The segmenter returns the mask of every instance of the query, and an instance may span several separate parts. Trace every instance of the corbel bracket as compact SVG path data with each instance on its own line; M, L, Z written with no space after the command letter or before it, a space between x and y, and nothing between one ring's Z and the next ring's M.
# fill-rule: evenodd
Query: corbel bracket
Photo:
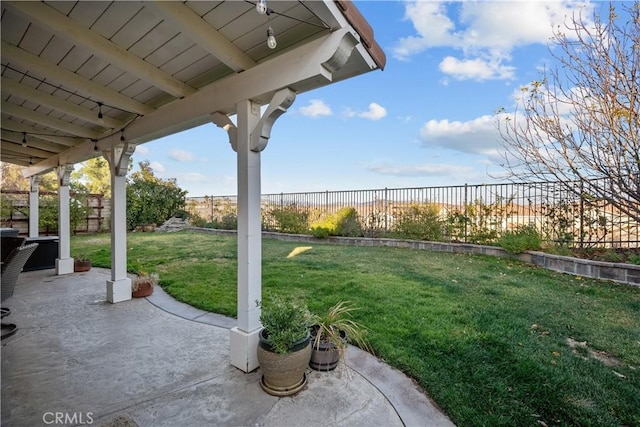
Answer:
M42 179L42 175L34 175L29 178L30 182L30 192L35 193L39 191L39 185Z
M57 167L58 183L61 186L68 186L70 182L70 177L71 173L74 169L74 165L62 165Z
M128 173L129 160L136 148L136 143L127 142L126 143L120 144L113 147L111 152L103 152L103 154L110 164L111 168L111 172L120 177L124 176Z
M288 88L280 90L274 94L267 108L250 136L250 149L255 152L261 152L266 148L270 135L272 127L276 119L286 112L288 108L292 105L296 97L296 93Z
M230 144L233 150L237 153L237 128L235 125L226 114L220 112L216 112L211 114L211 119L214 124L219 127L224 129L228 134Z

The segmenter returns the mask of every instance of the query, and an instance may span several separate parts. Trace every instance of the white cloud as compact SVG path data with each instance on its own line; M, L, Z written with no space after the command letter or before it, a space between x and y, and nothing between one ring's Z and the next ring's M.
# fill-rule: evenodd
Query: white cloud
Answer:
M177 180L181 182L192 183L206 183L209 179L207 176L200 173L194 172L188 172L186 173L177 173L175 176Z
M513 79L514 75L515 67L501 65L498 61L489 62L479 58L466 60L461 60L448 56L440 63L439 67L442 72L449 75L458 80L474 79L480 81L494 79Z
M317 99L312 99L314 100L310 100L309 105L301 107L299 110L303 116L312 117L328 116L332 115L332 111L330 107L321 100Z
M380 105L374 102L369 104L369 109L364 112L358 113L358 117L359 117L375 121L379 120L383 118L387 115L387 110Z
M593 5L587 0L580 2L568 0L557 1L463 2L450 2L413 0L405 2L405 19L411 21L416 34L401 38L392 49L393 56L401 60L406 60L411 56L431 48L440 47L450 47L461 51L463 58L457 59L450 57L441 63L441 71L459 79L485 80L488 71L492 70L491 78L511 79L515 70L502 64L511 60L511 53L514 48L531 44L547 44L552 34L552 26L564 23L577 12L586 20L592 13ZM457 15L457 24L450 16Z
M344 118L349 118L358 117L375 121L379 120L383 118L387 115L387 109L374 102L369 104L369 107L367 111L357 111L351 108L346 108L343 113Z
M135 154L139 154L144 155L149 153L149 149L144 145L137 145L135 150Z
M404 165L383 163L383 164L370 165L365 168L371 171L384 175L402 176L415 177L434 176L438 177L449 176L458 178L461 175L469 174L474 171L473 167L449 164L433 164L429 163L416 165Z
M174 149L169 152L169 158L179 162L184 162L191 161L195 160L195 156L191 153L183 150L178 149Z
M503 150L503 142L497 128L497 117L493 115L486 115L466 122L443 120L431 120L425 123L420 132L420 137L424 146L431 147L440 147L462 152L466 153L484 155L494 159L498 157Z
M149 167L155 172L160 174L166 171L164 167L160 162L154 161L152 162L150 162Z

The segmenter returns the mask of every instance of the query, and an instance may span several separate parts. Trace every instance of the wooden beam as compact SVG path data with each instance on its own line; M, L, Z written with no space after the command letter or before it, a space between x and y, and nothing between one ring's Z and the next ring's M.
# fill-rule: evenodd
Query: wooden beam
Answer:
M14 116L37 123L74 135L86 138L92 138L96 139L100 137L101 133L94 131L90 129L57 119L51 117L45 114L40 113L7 101L3 101L1 105L2 113Z
M210 84L188 98L175 101L149 115L134 121L127 129L127 138L137 143L146 142L211 121L210 114L214 112L234 113L238 102L249 99L259 103L268 103L275 92L284 88L288 88L297 93L326 85L332 82L332 73L340 68L347 60L356 43L355 37L346 29L342 29L287 52L241 73L234 74Z
M53 135L42 135L45 131L36 128L32 126L25 125L24 123L17 122L13 120L3 118L2 123L2 127L7 130L17 132L31 134L28 136L36 136L41 139L53 142L64 146L71 147L76 146L83 139Z
M22 133L9 131L3 129L1 132L1 138L4 140L13 142L22 145L23 136L26 139L28 147L34 148L46 151L52 154L56 154L67 148L61 145L56 144L52 142L47 142L29 135L24 136Z
M16 143L12 141L6 140L3 137L2 142L2 150L9 150L16 153L30 157L48 158L53 154L50 152L34 148L28 146L23 148L20 143Z
M139 102L119 93L109 89L86 78L63 68L49 61L40 58L24 50L2 41L1 45L3 60L15 63L28 70L32 71L36 74L63 85L70 89L76 90L91 97L95 100L120 108L126 111L143 115L151 113L155 109L145 104Z
M297 93L326 85L332 82L332 72L339 69L349 58L349 54L357 42L348 29L342 29L278 56L241 73L235 74L212 83L190 97L175 101L160 108L153 113L137 119L128 126L125 135L126 141L139 144L203 124L211 121L211 113L218 112L225 114L235 113L237 103L243 100L260 100L267 104L276 91L287 87ZM84 150L70 150L26 169L23 173L25 177L42 173L55 167L59 164L69 164L83 161L90 157L91 149ZM120 143L119 138L115 136L101 141L100 151L105 151Z
M165 1L155 1L148 4L154 9L165 19L172 22L175 26L179 27L180 31L187 36L205 50L210 53L236 72L240 72L248 69L254 67L257 63L188 7L181 2Z
M58 35L76 44L82 45L95 54L104 58L120 68L144 80L177 98L181 98L196 93L194 89L116 44L76 22L44 3L36 2L6 2L12 8L30 19L36 20L43 26L50 29Z
M126 124L121 121L105 115L104 114L103 119L99 119L96 111L91 110L72 103L20 83L14 80L6 78L2 78L1 83L1 89L3 93L7 93L48 107L103 127L115 129L122 129Z

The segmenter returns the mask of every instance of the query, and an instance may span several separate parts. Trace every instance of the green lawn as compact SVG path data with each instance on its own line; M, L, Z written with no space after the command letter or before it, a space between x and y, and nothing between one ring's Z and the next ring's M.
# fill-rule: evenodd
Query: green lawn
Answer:
M315 244L312 249L292 258L285 258L296 247L309 244L264 239L263 244L263 297L290 292L306 300L312 312L322 312L339 300L350 300L360 307L353 319L369 327L368 340L378 356L415 379L458 426L640 426L640 288L559 274L506 259L390 248L357 247ZM231 316L236 316L236 237L190 233L135 233L128 236L129 260L131 270L158 271L162 287L174 297L197 307ZM72 241L72 254L87 254L96 266L109 267L109 235L75 236Z

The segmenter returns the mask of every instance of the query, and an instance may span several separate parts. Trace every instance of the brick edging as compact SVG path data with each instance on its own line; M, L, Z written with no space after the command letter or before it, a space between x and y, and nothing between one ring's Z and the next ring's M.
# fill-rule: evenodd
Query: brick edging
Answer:
M382 238L348 237L338 237L334 236L323 239L319 239L312 236L271 232L262 232L263 236L279 240L320 243L324 242L344 245L365 246L376 246L399 247L440 252L462 253L512 258L554 271L587 277L627 284L640 287L640 266L631 264L605 262L551 254L535 251L529 251L519 254L510 254L500 247L462 243L451 243ZM187 230L211 234L232 235L238 234L235 230L222 230L193 227L188 227Z

